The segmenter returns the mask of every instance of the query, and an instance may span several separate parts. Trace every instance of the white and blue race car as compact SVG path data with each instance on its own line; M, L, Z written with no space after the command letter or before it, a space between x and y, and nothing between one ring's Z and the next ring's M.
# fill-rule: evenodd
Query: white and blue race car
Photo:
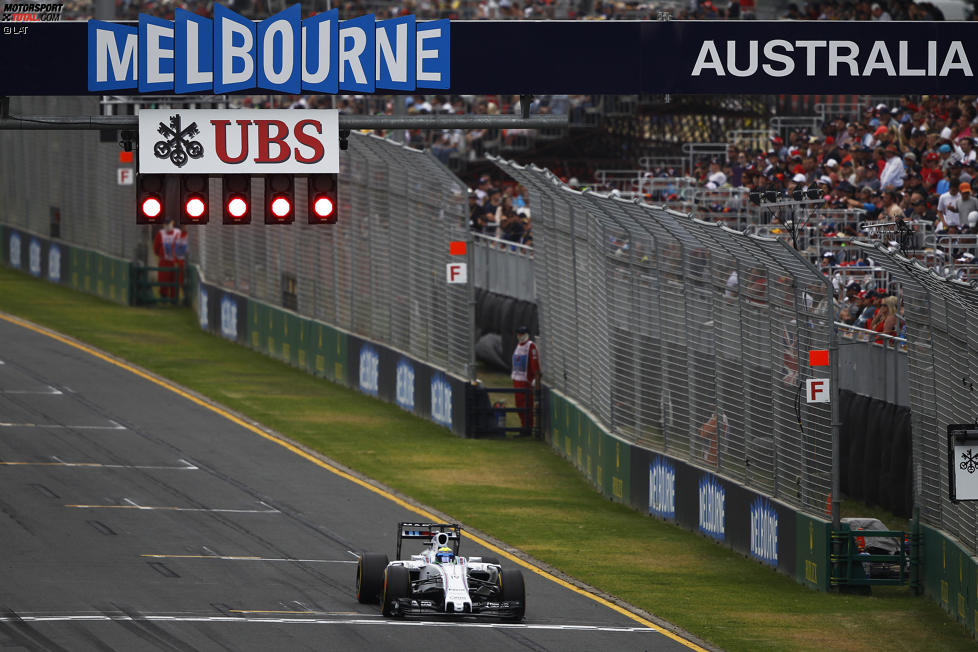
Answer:
M523 620L525 613L525 591L522 573L516 569L503 569L495 557L463 557L459 555L461 527L457 524L415 523L398 523L396 558L392 561L383 553L362 553L357 566L356 595L359 602L366 604L379 602L384 616L435 615L498 618L514 622ZM422 540L425 546L419 554L412 554L409 559L401 559L402 543L406 540Z

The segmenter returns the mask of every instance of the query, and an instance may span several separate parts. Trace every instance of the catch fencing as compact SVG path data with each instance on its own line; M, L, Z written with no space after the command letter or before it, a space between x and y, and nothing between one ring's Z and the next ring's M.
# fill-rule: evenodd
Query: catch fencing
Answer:
M340 156L338 225L307 225L305 178L299 177L296 184L297 221L290 225L264 225L262 178L252 178L252 225L223 226L220 181L212 178L209 199L210 224L190 227L188 263L198 265L208 282L275 306L283 307L393 348L465 379L474 378L474 294L471 284L447 284L446 263L466 261L449 255L450 241L469 241L467 187L432 156L374 136L352 133L348 150ZM150 252L154 227L135 224L135 186L117 185L117 169L135 166L119 163L120 147L113 129L109 142L102 142L98 131L0 131L0 148L8 165L0 176L0 222L145 265L155 264ZM11 112L29 115L98 115L98 97L33 97L11 99Z
M808 367L808 350L828 348L832 318L826 280L810 262L780 240L751 236L658 207L568 188L547 171L496 160L499 166L528 189L534 209L537 296L541 319L540 344L545 382L585 408L614 435L626 441L706 467L808 513L824 517L831 489L831 417L829 403L806 403L800 391L806 379L828 374Z
M978 554L978 505L974 502L952 502L949 498L949 465L946 428L949 424L973 422L978 416L978 395L974 389L978 377L978 288L974 284L944 277L917 261L887 250L881 244L852 243L871 254L876 262L890 272L890 290L901 293L907 327L909 379L913 446L914 494L922 521L955 536L971 554Z
M191 232L191 254L210 282L271 304L281 306L399 350L463 378L474 379L474 295L470 284L447 284L446 263L460 261L449 255L450 241L471 241L468 225L468 195L466 186L430 155L378 137L352 133L348 150L341 155L337 225L306 225L305 180L299 177L296 184L297 216L294 225L265 226L262 213L262 189L258 179L252 184L252 205L257 211L252 224L229 227L214 221ZM221 215L216 185L211 188L211 215Z
M117 173L120 167L119 158L120 147L114 129L110 139L103 141L98 131L0 131L0 146L5 164L0 177L0 220L8 224L128 260L144 257L149 235L149 227L135 225L135 194L133 186L118 185ZM99 99L90 97L38 97L11 97L9 110L14 114L39 115L99 115Z

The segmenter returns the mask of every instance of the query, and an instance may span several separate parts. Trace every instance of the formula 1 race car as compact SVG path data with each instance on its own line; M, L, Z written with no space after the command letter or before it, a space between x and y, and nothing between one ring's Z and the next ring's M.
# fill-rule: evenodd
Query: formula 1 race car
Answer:
M402 617L410 615L434 615L499 618L511 622L521 621L525 614L525 591L522 573L516 569L503 569L495 557L459 557L461 527L457 524L413 523L403 522L398 524L396 559L390 562L384 553L362 553L357 566L356 595L359 603L380 603L382 614L388 617ZM402 543L406 540L422 540L424 547L419 554L412 554L409 559L401 560Z

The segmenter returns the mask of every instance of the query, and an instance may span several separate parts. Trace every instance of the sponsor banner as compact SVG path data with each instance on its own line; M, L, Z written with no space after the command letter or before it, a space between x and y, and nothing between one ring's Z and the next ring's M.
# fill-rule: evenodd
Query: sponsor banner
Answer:
M674 462L666 457L656 455L649 467L649 491L648 512L665 519L675 520L676 515L676 470Z
M10 266L29 273L33 276L57 283L66 283L67 275L70 247L31 233L18 231L7 227L3 231L2 259Z
M225 110L141 110L139 116L139 141L147 145L139 150L140 173L259 174L270 173L297 174L335 173L339 171L338 110L237 110L231 113Z
M978 48L969 22L876 22L869 31L865 23L834 21L551 21L416 21L412 15L379 22L371 15L338 22L334 11L300 21L294 6L257 24L217 5L213 20L178 11L172 22L144 15L137 23L79 22L30 22L28 31L0 39L0 60L18 62L0 78L0 95L106 94L112 92L223 94L236 91L298 93L387 93L436 88L452 94L528 93L615 94L660 93L759 94L821 93L830 94L973 94ZM493 66L485 66L485 43L508 43L493 55Z
M620 455L627 463L633 481L626 475L623 479L629 504L650 515L672 521L685 528L696 531L779 571L821 590L828 589L828 568L829 522L805 517L786 505L703 469L654 451L628 444ZM555 392L551 392L550 415L552 428L549 434L551 445L590 477L587 453L578 456L577 449L588 450L589 418L574 404ZM613 437L597 430L589 435L605 442L604 448L613 449ZM613 486L606 483L596 483L605 496L616 498Z
M412 14L378 22L372 14L340 21L336 9L302 20L299 3L256 23L221 5L214 5L213 20L177 8L172 21L140 13L137 26L92 20L87 23L87 91L130 89L145 93L223 93L260 90L292 94L309 93L365 93L450 88L450 28L448 20L418 22Z
M451 429L455 434L464 435L466 425L465 382L419 361L410 358L391 348L350 335L347 339L347 360L349 375L353 387L366 394L397 405L404 409Z
M70 247L63 247L59 244L53 241L48 244L47 254L46 277L48 281L56 283L62 283L66 277L62 271L69 269L68 258Z

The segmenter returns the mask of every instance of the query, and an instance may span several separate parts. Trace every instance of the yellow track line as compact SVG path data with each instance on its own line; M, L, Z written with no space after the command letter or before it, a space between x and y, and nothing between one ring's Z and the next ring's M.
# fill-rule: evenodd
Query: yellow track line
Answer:
M330 472L387 499L404 508L434 522L441 518L339 468L330 464L290 442L263 430L220 407L191 394L165 380L63 335L10 315L0 313L0 319L48 337L84 352L108 363L123 369L176 394L280 446ZM608 600L580 588L520 558L477 536L464 532L465 536L478 544L543 577L571 591L588 598L645 626L697 652L708 652L705 649Z

